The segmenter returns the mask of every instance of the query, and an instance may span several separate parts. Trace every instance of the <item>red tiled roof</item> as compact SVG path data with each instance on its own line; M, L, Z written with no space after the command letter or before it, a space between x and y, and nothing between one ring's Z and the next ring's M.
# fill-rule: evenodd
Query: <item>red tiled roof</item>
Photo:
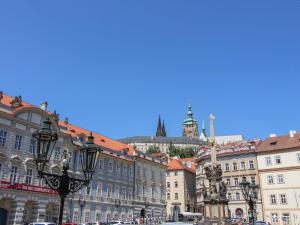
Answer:
M128 150L132 149L132 146L127 145L117 141L111 139L107 137L100 134L94 132L93 135L95 144L114 150L119 151L127 149ZM90 132L91 131L82 128L75 125L69 124L65 124L64 122L60 121L59 120L59 125L67 127L67 131L72 137L76 137L82 135L82 134L86 136L85 137L89 136Z
M286 135L274 137L270 137L260 143L257 148L257 152L273 151L274 150L286 149L300 147L300 133L295 133L293 137L289 136L291 135Z
M93 133L95 144L108 148L112 150L119 151L123 150L128 149L128 154L133 155L135 150L134 151L133 147L120 142L116 141L97 133ZM79 136L77 135L83 134L87 137L90 133L90 131L69 123L67 124L62 121L59 121L59 125L66 127L67 127L67 133L74 137ZM3 93L3 98L1 102L1 103L5 105L10 106L10 102L15 98L4 94ZM25 107L37 107L26 102L22 101L22 106L17 107L16 110L18 110Z
M167 170L186 170L190 172L195 173L195 169L191 168L188 167L183 164L180 160L181 159L174 158L170 158L170 161L169 161Z

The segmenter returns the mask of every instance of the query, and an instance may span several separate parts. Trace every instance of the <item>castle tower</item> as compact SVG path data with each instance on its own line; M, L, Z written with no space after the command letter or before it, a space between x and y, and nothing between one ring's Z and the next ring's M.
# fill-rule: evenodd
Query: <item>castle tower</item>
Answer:
M184 120L183 125L183 135L181 136L186 137L191 139L195 138L199 138L198 127L197 121L193 118L193 114L191 105L189 103L187 115L188 116L187 119Z

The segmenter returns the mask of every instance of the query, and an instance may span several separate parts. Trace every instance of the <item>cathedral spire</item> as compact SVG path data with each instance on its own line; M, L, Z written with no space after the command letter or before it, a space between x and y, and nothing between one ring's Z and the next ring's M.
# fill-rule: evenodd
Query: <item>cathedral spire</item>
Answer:
M163 136L166 137L167 136L165 126L164 120L163 119L162 130Z
M157 128L156 135L157 136L164 136L163 131L163 127L162 127L160 115L159 115Z

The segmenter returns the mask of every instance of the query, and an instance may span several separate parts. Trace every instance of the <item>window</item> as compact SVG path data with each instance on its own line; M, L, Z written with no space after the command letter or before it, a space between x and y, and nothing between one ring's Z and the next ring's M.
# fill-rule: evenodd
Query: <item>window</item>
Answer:
M122 198L125 199L126 199L126 187L122 187Z
M170 200L170 193L167 193L167 200Z
M283 174L279 174L278 176L277 174L277 183L279 184L283 184L284 182L284 178Z
M16 166L12 166L11 169L10 179L10 183L16 183L17 179L17 174L18 168Z
M236 195L236 200L240 200L240 193L237 192Z
M243 183L244 182L248 180L247 179L244 175L242 178Z
M123 166L123 176L127 176L127 167L125 166Z
M246 169L245 164L245 162L243 160L240 164L241 168L241 170L245 170Z
M281 164L281 156L280 155L276 155L275 158L275 163L277 164Z
M151 177L153 180L155 176L154 175L154 171L151 171Z
M35 151L36 143L35 139L33 138L31 138L30 143L30 145L29 152L32 153Z
M239 186L239 182L238 178L234 178L234 184L235 186Z
M227 163L225 163L225 171L228 172L230 171L229 164Z
M271 158L272 157L265 157L265 160L266 166L272 165Z
M175 174L173 175L177 176L178 175L177 171L173 173Z
M280 204L287 204L287 199L285 194L280 194Z
M112 185L110 184L108 184L107 191L107 197L111 198L112 196Z
M174 187L177 188L178 188L178 182L176 180L175 183Z
M231 185L231 183L230 178L228 178L226 179L227 185Z
M278 214L276 213L271 213L271 218L273 223L278 223L279 222L278 218Z
M167 188L170 188L170 182L167 182Z
M275 194L271 194L270 197L270 201L271 205L273 205L277 204L276 195Z
M113 172L113 162L111 161L109 161L109 172Z
M120 166L117 162L116 164L116 173L119 174L120 174Z
M145 194L145 186L142 186L142 195L144 198Z
M130 167L128 167L128 172L130 177L132 177L132 168Z
M16 134L14 149L19 150L21 149L22 137L23 136L17 135Z
M170 173L168 171L166 175L169 176L170 176Z
M79 221L79 212L78 211L74 211L73 216L73 221L76 223L80 222Z
M26 177L25 182L27 185L31 185L32 183L32 169L27 169L26 173Z
M230 193L228 193L228 200L232 200L232 194Z
M97 195L98 197L102 197L102 183L99 183L97 189Z
M233 171L237 171L237 163L235 162L233 162Z
M111 214L107 213L107 221L110 221L111 219Z
M7 133L6 131L0 130L0 146L5 146L6 141Z
M256 181L255 177L251 177L251 183L254 184L256 183Z
M88 223L89 221L89 215L90 217L89 212L85 212L85 220L84 218L85 223Z
M282 220L284 224L289 224L290 222L290 214L288 213L283 213L282 216Z
M249 169L254 169L254 161L253 160L249 160Z
M101 158L99 161L99 170L103 170L103 160Z
M54 160L60 160L61 150L59 146L56 146L54 152Z
M175 200L178 200L178 193L175 193Z
M100 221L100 217L101 215L98 211L96 214L96 222L99 222Z
M132 188L130 188L128 192L128 200L132 200Z
M267 178L267 183L270 184L274 184L273 176L272 175L268 175Z
M115 198L118 199L119 199L120 195L120 192L119 185L116 185L115 188Z
M297 161L300 162L300 153L297 153ZM1 143L1 138L0 140L0 145Z

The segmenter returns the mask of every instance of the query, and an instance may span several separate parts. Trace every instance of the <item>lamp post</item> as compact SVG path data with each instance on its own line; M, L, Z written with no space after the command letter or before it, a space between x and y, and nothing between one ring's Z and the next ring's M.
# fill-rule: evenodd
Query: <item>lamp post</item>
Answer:
M46 184L53 190L57 191L60 197L60 209L59 214L58 225L62 225L63 213L65 199L69 193L74 193L81 189L83 185L88 185L90 181L95 170L96 165L98 160L99 151L99 147L94 144L94 138L91 133L88 137L86 144L80 149L80 154L82 167L82 171L84 175L84 179L79 179L70 177L68 173L70 157L65 151L63 157L62 164L63 162L62 174L60 175L48 173L44 171L45 167L49 162L58 137L57 132L51 129L51 123L48 117L43 123L43 127L32 134L33 138L36 140L37 146L33 153L39 177L45 180Z
M85 206L86 202L86 200L81 197L83 196L80 196L79 200L78 198L80 209L80 224L82 224L82 217L83 207Z
M145 200L145 211L146 221L146 225L148 222L148 218L147 209L150 203L148 203L150 202Z
M119 199L115 199L115 205L117 209L117 213L119 216L119 208L121 204L121 200Z
M240 184L242 191L243 196L247 204L248 204L250 213L248 214L249 222L249 223L253 222L251 223L254 225L255 221L254 211L254 207L256 203L257 199L257 193L258 185L254 184L256 183L251 183L245 180L243 180Z

